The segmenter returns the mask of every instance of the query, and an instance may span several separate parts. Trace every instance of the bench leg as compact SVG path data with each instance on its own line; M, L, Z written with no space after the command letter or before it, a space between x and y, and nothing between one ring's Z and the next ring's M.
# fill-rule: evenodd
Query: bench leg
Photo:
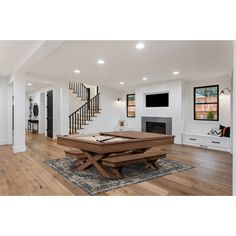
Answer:
M111 178L113 177L108 169L101 165L101 159L106 157L106 154L95 154L95 155L89 152L85 151L83 151L85 155L87 158L85 162L76 168L80 171L84 170L93 165L102 176L107 178Z
M152 169L153 170L158 170L159 168L159 166L153 161L147 161L147 160L143 163L145 163L145 167L148 168Z
M121 178L123 177L121 173L121 167L116 167L118 168L112 168L112 171L116 177Z
M72 165L72 169L76 169L80 166L86 162L86 159L78 159L74 161Z

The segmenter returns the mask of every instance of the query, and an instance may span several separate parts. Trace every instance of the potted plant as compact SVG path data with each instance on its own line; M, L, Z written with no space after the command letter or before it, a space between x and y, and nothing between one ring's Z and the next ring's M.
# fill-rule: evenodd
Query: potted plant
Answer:
M207 119L209 120L213 120L214 119L214 115L213 111L209 111L207 115Z

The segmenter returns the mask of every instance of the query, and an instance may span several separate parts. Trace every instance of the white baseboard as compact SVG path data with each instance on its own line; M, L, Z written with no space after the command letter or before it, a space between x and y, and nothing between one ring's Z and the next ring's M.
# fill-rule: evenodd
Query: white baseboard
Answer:
M0 145L4 145L8 144L8 141L4 139L0 139Z
M25 152L26 150L27 149L25 145L21 146L13 146L13 153Z

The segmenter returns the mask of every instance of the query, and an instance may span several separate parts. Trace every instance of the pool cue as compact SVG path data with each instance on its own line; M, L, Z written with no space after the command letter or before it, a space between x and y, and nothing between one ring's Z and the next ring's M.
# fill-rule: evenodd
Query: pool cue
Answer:
M99 139L95 140L101 143L105 142L106 141L111 140L116 138L118 137L113 137L112 138L108 138L101 140L97 140ZM95 138L95 136L92 137Z

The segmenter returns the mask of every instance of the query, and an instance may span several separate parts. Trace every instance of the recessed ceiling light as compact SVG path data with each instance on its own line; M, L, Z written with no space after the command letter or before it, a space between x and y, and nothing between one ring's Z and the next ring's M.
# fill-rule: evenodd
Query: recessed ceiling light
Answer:
M149 80L147 79L149 78L145 77L141 79L144 81Z
M105 63L104 60L100 59L96 61L98 62L96 63L100 64L104 64Z
M32 86L32 83L28 82L27 84L28 86Z
M80 70L76 69L75 68L74 73L79 74L80 72Z
M175 71L171 74L176 75L180 74L179 73L179 71Z
M120 82L120 85L124 85L124 82Z
M141 42L139 43L137 43L136 46L137 49L142 49L146 46Z

